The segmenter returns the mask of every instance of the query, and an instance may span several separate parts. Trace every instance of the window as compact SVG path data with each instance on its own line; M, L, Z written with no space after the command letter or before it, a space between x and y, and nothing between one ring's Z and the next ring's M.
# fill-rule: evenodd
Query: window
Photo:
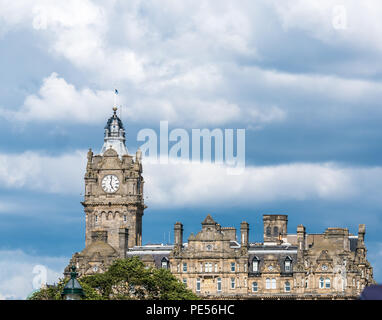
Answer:
M284 266L284 271L288 273L292 271L292 260L289 256L285 259Z
M329 289L331 287L331 283L329 278L328 277L325 281L325 288Z
M231 272L235 272L235 262L231 262Z
M271 237L271 228L269 225L266 229L266 235L267 237Z
M202 274L203 270L203 265L204 264L200 263L200 271Z
M205 263L205 272L212 272L212 263Z
M271 283L271 287L272 289L276 289L276 279L273 278Z
M196 291L199 292L201 291L201 280L202 279L198 278L196 280Z
M218 266L215 262L214 271L216 274L218 271Z
M187 263L183 263L183 272L187 272Z
M322 278L320 278L319 283L319 288L323 289L324 287L324 279Z
M127 222L127 216L125 214L123 217L124 222Z
M273 229L273 235L274 237L278 237L279 235L279 230L277 226L276 225Z
M211 251L212 249L212 245L207 245L206 247L207 251Z
M165 269L168 269L169 265L168 263L168 259L164 257L161 261L161 267Z
M258 290L258 283L257 282L253 282L252 285L252 292L257 292Z
M184 284L186 288L187 286L187 280L185 277L183 280L183 284Z
M95 223L98 223L98 216L96 214L95 219Z
M285 283L285 288L284 286L285 292L290 292L291 288L290 286L290 282L288 281L286 282Z
M255 272L259 272L259 259L256 257L253 258L252 271Z
M222 282L221 278L217 278L217 291L220 292L222 291Z
M271 281L268 277L266 280L266 289L271 289Z
M235 289L235 278L231 278L231 289Z

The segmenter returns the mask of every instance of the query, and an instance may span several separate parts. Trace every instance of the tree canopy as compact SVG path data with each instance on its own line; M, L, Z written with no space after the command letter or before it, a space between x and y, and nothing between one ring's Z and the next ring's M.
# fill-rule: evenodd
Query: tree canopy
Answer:
M138 257L134 257L126 259L118 259L110 266L106 272L92 275L84 276L78 279L84 290L86 300L111 300L142 299L165 300L191 300L198 299L198 297L166 269L147 268ZM65 285L68 280L61 279L57 285L42 289L32 294L29 300L62 300L61 293Z

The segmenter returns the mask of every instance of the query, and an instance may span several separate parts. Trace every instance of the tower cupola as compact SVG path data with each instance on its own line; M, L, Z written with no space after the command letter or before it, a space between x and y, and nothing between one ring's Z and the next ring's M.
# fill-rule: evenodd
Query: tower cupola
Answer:
M119 157L128 154L128 151L125 142L126 142L125 131L123 124L121 120L117 115L117 107L114 107L113 110L114 112L111 118L109 118L105 127L104 139L104 143L101 152L101 156L110 148L112 148L118 153Z

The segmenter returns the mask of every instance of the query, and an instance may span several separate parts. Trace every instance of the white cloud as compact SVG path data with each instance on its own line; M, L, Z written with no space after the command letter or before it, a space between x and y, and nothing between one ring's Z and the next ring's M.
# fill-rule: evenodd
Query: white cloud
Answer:
M41 283L40 279L44 279L44 274L46 269L46 283L50 284L57 283L58 279L63 277L63 271L69 261L69 259L65 257L60 257L38 256L29 254L21 250L0 250L0 300L5 299L24 299L35 290L40 288L37 286ZM45 268L45 270L40 267L35 266L41 266Z
M219 126L232 122L241 122L245 125L250 124L260 124L283 120L285 116L284 112L277 107L265 108L254 106L247 108L241 108L237 105L220 98L210 99L200 99L196 97L185 99L181 94L172 96L160 95L149 96L145 98L127 98L125 94L120 94L118 103L123 105L130 102L128 108L124 108L130 122L138 122L142 124L157 124L162 120L167 120L173 125L179 125L187 127L195 127L207 125ZM18 110L13 111L6 109L0 109L0 115L11 121L15 120L27 122L58 122L83 123L87 124L104 122L111 114L111 107L113 99L113 91L91 90L87 88L78 89L53 72L49 77L45 78L38 93L26 97L22 107ZM197 82L191 74L188 79L184 78L176 80L170 80L178 86L179 81L193 82L196 86Z
M31 95L27 96L22 107L18 111L0 110L2 114L11 120L15 119L19 121L26 121L49 122L55 121L60 122L66 121L84 123L92 123L107 119L111 112L111 107L113 99L113 91L93 91L87 88L78 91L72 84L67 83L64 79L59 77L56 73L52 73L49 77L45 78L41 87L37 95Z
M313 199L334 200L343 200L358 196L366 191L357 187L358 180L376 174L380 177L382 176L382 169L360 171L356 169L345 169L332 164L308 164L300 163L285 165L255 167L251 166L246 168L242 175L227 175L226 167L212 164L182 164L165 165L149 164L145 165L145 185L149 202L156 206L197 206L201 205L218 206L230 204L241 205L255 204L286 200L296 200L300 201Z
M292 0L278 1L272 0L273 8L280 18L282 25L285 29L299 29L307 32L307 34L331 45L343 45L347 44L357 48L362 48L368 50L382 50L382 46L379 40L382 35L382 22L380 18L382 14L382 3L378 0L368 0L361 3L356 0L349 0L342 2L335 0L315 0L311 1L297 0ZM337 19L346 20L345 28L335 28ZM343 9L344 15L341 14Z
M0 180L2 187L11 188L23 188L50 193L79 194L82 190L82 180L86 164L86 152L77 151L70 154L66 154L55 157L44 155L34 152L26 152L22 154L0 154Z
M311 164L307 163L295 163L286 165L268 166L247 166L243 174L235 176L227 174L227 167L214 164L202 163L182 163L156 164L145 160L144 166L145 190L148 205L152 207L184 206L195 207L202 205L221 206L234 203L244 205L249 204L268 203L281 200L290 200L305 201L315 199L344 201L349 200L369 201L379 205L381 201L378 192L382 187L382 167L342 167L334 163ZM83 178L86 162L86 151L78 151L72 154L65 154L55 157L43 155L33 152L15 155L0 154L0 182L3 187L10 188L25 188L49 193L80 194L83 190Z

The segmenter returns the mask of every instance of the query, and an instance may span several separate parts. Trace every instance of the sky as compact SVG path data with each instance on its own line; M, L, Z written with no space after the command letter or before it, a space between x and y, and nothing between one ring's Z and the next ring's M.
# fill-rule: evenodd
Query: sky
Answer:
M52 283L60 277L72 254L84 248L85 218L82 206L86 154L89 147L99 154L103 143L103 129L112 112L115 87L119 90L118 104L122 105L121 117L127 130L127 148L132 155L143 143L137 140L138 131L147 128L159 132L160 120L168 121L170 129L240 129L246 129L246 169L242 175L228 175L225 167L212 163L144 164L146 210L143 219L143 243L172 242L172 228L177 220L184 224L186 240L190 233L199 231L201 222L208 213L223 226L239 227L244 219L250 224L250 242L262 241L262 214L288 214L288 232L295 233L298 224L304 224L308 233L322 233L328 227L347 227L352 234L357 234L359 224L366 224L366 244L376 280L382 282L382 207L382 163L381 159L382 119L382 3L377 0L344 0L341 5L331 0L243 0L239 1L151 0L36 0L0 1L0 299L23 299L33 291L42 265L46 279Z

